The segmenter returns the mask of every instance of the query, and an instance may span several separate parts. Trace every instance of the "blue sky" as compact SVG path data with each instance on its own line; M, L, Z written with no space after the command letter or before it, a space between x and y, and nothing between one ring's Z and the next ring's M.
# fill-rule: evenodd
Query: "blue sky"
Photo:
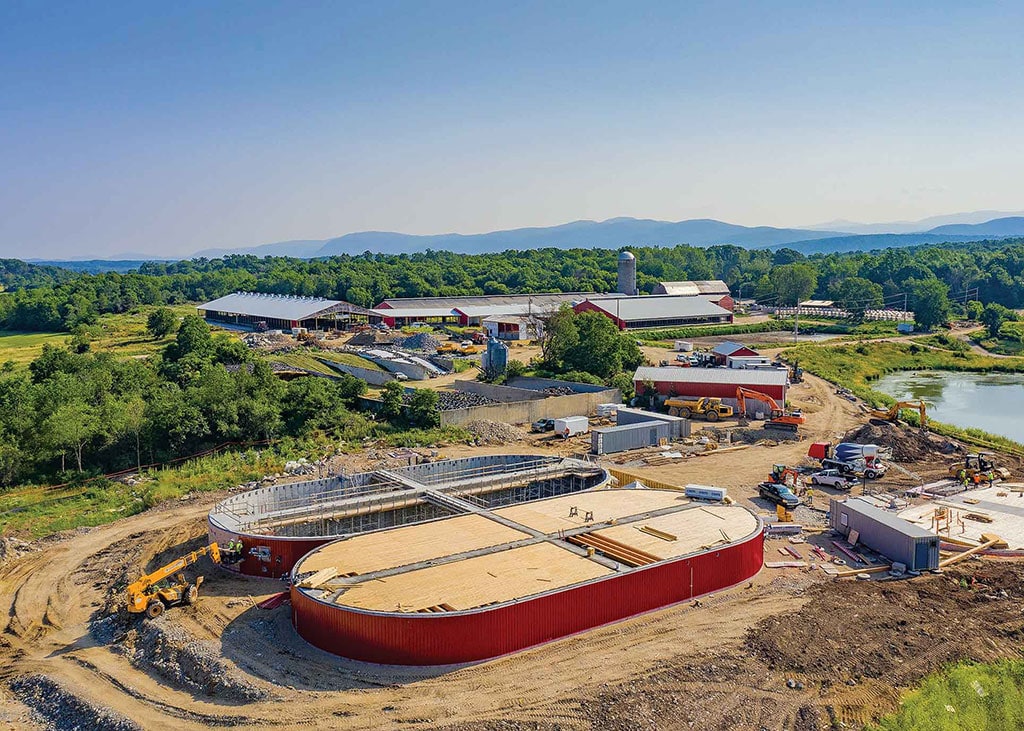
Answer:
M294 2L54 3L10 0L0 3L0 256L104 256L126 252L172 256L201 249L333 236L369 228L413 233L472 232L622 215L676 220L706 216L749 225L806 225L839 218L880 222L976 209L1020 210L1024 188L1022 4L900 3L620 3Z

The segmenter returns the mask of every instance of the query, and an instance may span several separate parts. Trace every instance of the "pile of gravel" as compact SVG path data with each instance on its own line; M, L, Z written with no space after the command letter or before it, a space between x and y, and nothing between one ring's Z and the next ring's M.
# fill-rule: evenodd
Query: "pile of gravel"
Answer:
M416 334L403 338L394 341L397 346L405 349L412 350L435 352L440 345L441 341L436 337L429 333L416 333Z
M550 386L542 389L542 393L552 396L559 396L574 395L576 392L571 387L561 386Z
M0 538L0 566L35 550L30 543L13 537Z
M527 438L527 434L524 430L509 424L487 420L477 420L465 424L464 428L471 433L481 442L498 444L521 441Z
M493 405L499 402L491 398L478 394L469 392L438 390L438 411L446 411L481 406ZM403 400L406 405L410 404L414 394L407 393L403 395Z
M73 730L102 729L106 731L142 731L142 727L135 722L111 709L95 705L80 698L52 679L41 675L26 675L16 679L9 685L20 701L33 710L48 728Z
M142 629L132 629L117 648L128 656L133 665L154 671L171 682L208 696L213 696L234 701L249 702L269 699L269 693L248 681L220 659L216 652L181 629L159 620L142 622Z

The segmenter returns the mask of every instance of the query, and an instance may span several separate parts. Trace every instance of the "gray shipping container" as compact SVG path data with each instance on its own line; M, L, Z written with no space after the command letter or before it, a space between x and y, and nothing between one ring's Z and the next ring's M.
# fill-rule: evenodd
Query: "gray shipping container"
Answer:
M653 420L650 421L596 429L592 431L592 453L597 455L614 453L634 449L658 445L661 440L670 441L672 427L669 423Z
M834 499L830 500L830 523L832 528L848 538L851 531L859 531L858 541L892 561L905 564L910 571L922 571L939 568L939 540L938 536L866 501L858 498L852 498L844 501Z
M681 417L677 417L649 411L620 407L617 412L616 419L617 425L657 422L663 422L671 425L671 438L684 438L690 436L691 430L690 421Z

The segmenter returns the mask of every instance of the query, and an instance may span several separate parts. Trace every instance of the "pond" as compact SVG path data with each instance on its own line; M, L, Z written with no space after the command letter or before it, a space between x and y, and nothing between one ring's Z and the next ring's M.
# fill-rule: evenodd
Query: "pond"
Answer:
M922 399L928 404L929 418L960 427L974 427L1024 443L1024 374L942 372L938 371L906 371L885 376L872 384L873 388L899 400Z

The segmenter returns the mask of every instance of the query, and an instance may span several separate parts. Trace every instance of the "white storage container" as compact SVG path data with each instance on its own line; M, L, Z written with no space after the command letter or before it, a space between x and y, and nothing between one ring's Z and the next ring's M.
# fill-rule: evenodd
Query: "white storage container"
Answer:
M561 437L566 438L589 431L589 419L585 416L573 416L555 420L555 433Z
M688 484L685 488L685 496L690 498L703 500L718 501L724 500L727 494L726 489L712 486L693 484Z

